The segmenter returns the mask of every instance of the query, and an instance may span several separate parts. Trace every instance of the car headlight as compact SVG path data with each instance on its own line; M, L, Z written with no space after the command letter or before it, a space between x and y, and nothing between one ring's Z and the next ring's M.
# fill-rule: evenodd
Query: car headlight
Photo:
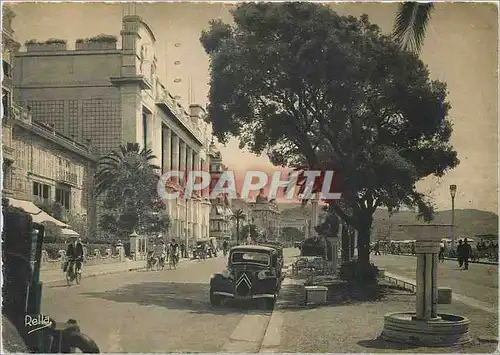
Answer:
M259 280L262 280L266 278L267 276L267 274L265 270L263 270L259 272L257 276Z
M224 269L222 273L221 273L223 277L228 278L230 276L230 272L226 269L225 271Z

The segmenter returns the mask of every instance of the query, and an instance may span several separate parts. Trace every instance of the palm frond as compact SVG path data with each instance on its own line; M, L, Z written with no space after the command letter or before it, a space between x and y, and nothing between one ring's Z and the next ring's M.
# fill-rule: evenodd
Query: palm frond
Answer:
M426 33L426 29L434 7L434 3L403 2L405 3L400 4L396 17L393 32L393 37L395 41L402 49L410 51L416 54L420 52Z

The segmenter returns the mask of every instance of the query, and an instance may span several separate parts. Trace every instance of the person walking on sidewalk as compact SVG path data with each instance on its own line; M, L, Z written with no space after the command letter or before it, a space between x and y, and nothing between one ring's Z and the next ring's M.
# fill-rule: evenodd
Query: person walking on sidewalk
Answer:
M456 255L459 265L460 269L462 267L464 263L463 256L463 246L462 241L460 238L459 243L456 249Z
M470 244L468 242L467 238L464 239L463 250L463 254L464 270L468 270L469 262L469 260L472 255L472 248Z
M181 253L181 257L185 258L187 257L186 254L186 248L184 242L181 242L180 249Z

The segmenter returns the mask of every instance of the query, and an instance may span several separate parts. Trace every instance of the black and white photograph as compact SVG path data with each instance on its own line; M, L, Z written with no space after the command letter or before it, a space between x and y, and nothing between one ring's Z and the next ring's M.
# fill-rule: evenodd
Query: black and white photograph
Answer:
M1 151L2 353L390 353L494 353L498 351L498 212L499 2L355 2L198 2L2 1L2 146Z

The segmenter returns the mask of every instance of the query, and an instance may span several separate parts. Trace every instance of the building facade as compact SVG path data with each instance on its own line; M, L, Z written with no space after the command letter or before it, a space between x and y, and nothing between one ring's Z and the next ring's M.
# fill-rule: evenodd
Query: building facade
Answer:
M304 233L304 239L305 239L309 238L310 228L310 219L306 218L291 217L285 218L287 217L282 217L280 221L280 229L282 230L285 228L294 228Z
M214 237L219 241L226 239L230 239L232 235L233 213L231 209L231 199L224 195L211 198L210 223L210 237ZM216 184L220 177L227 168L222 161L222 155L212 142L209 149L210 167L210 174L212 182L212 188Z
M250 207L252 211L252 223L256 225L261 232L264 238L271 239L278 239L280 234L280 213L278 205L275 200L268 201L267 197L263 195L262 189L260 193L257 197L255 203L250 203Z
M2 106L3 110L2 125L2 148L3 158L2 167L3 197L11 199L11 204L16 205L15 201L20 201L17 207L37 209L33 204L39 202L58 202L62 208L62 219L66 221L70 214L80 217L84 217L87 223L87 230L92 234L96 229L96 210L93 198L93 177L95 172L97 157L93 152L89 144L80 142L56 131L53 126L37 121L30 111L13 103L13 97L15 90L12 78L12 69L16 67L15 55L21 46L15 41L12 26L12 21L15 15L9 7L4 7L3 16L3 57Z
M191 105L187 112L164 87L156 75L157 59L155 55L155 36L152 30L139 16L132 15L123 17L121 36L122 47L117 49L117 39L112 36L99 36L75 41L75 50L67 50L65 40L41 42L26 42L26 52L20 52L15 56L19 65L15 70L16 100L31 107L33 114L67 135L73 135L77 138L89 138L100 154L105 154L128 142L136 142L152 150L162 171L178 170L187 171L195 169L209 171L207 148L210 141L210 126L202 120L206 112L200 105ZM172 221L170 230L164 233L190 244L197 238L208 237L208 229L210 208L208 195L167 201L167 209Z

